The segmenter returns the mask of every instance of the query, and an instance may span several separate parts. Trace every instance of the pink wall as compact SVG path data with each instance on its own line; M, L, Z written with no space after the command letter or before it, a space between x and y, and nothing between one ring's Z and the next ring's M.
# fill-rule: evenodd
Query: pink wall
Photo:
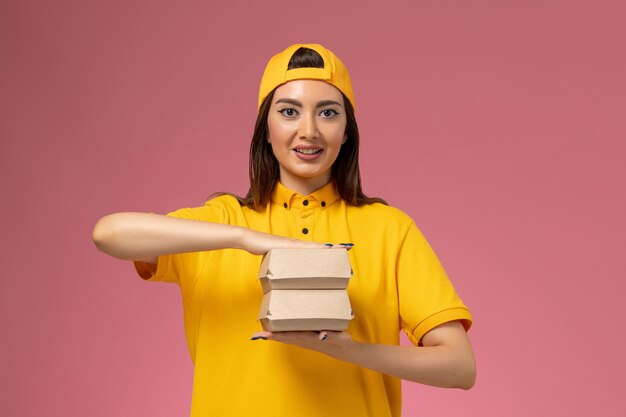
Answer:
M471 334L480 370L476 387L467 393L405 384L405 416L623 416L626 345L619 305L626 290L625 222L626 110L626 8L621 1L404 1L228 2L59 1L5 1L0 6L0 167L3 271L0 281L0 416L180 416L189 413L192 369L184 341L179 293L174 286L142 283L129 265L98 253L89 239L94 222L105 213L128 210L161 212L198 203L215 190L246 192L247 149L255 113L257 84L267 58L292 42L321 42L335 51L352 70L363 142L362 161L366 192L385 198L414 217L438 253L476 319Z

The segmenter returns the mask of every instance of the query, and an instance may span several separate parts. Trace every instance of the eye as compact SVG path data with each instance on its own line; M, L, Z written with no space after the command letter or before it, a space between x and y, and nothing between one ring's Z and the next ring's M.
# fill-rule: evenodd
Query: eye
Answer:
M286 108L278 111L285 117L293 117L297 115L297 111L295 109L291 108Z
M325 118L331 118L338 115L339 114L336 110L330 109L325 109L321 111L320 115Z

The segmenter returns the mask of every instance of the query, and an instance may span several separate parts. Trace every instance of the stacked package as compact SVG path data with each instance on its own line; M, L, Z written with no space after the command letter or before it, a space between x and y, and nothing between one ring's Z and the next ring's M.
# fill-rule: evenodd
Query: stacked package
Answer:
M343 249L272 249L265 255L259 273L259 278L264 294L259 313L259 319L265 331L319 331L323 330L342 331L347 329L349 321L353 318L350 302L347 292L348 283L352 273L347 251Z

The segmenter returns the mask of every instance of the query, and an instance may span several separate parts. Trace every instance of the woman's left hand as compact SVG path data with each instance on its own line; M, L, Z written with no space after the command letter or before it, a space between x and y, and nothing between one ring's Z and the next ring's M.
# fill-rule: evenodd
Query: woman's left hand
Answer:
M276 332L269 332L264 331L257 332L252 336L252 340L264 339L293 345L331 355L339 350L347 349L354 341L347 331L340 332L330 331L322 331L318 332L308 331Z
M330 331L314 332L257 332L253 336L252 340L265 339L294 345L323 353L340 360L389 375L432 386L468 389L474 385L476 374L475 363L471 345L461 321L451 321L440 325L426 333L421 340L422 346L389 345L354 341L348 332L334 332Z

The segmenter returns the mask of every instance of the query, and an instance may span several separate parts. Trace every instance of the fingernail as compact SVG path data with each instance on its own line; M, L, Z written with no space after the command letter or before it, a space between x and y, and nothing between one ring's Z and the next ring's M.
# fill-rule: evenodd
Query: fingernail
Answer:
M267 340L267 338L265 337L259 336L255 336L257 337L253 337L249 340L259 340L257 339Z
M349 244L345 243L340 243L337 245L342 245L345 246Z
M344 245L349 246L354 246L354 244L352 243L347 243Z
M323 336L322 336L321 340L323 341L327 339L328 335L326 334Z
M323 245L331 247L334 246L332 243L326 243Z

